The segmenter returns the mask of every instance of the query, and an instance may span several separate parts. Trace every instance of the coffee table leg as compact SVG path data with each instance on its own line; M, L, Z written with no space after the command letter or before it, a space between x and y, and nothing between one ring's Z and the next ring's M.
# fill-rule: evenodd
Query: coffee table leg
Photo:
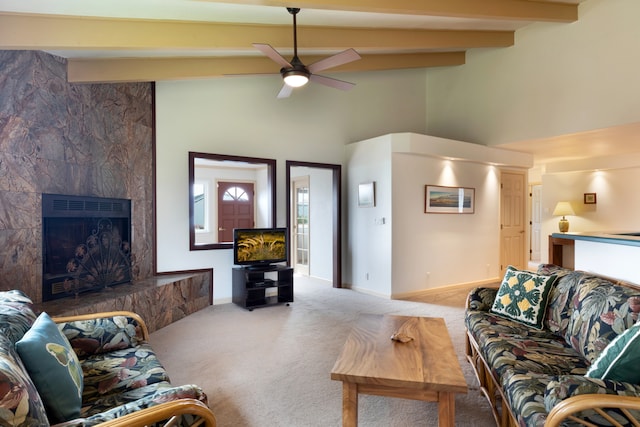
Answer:
M343 382L343 427L357 427L358 421L358 395L357 384L345 382Z
M455 393L450 393L440 392L438 398L438 422L439 427L453 427L455 424Z

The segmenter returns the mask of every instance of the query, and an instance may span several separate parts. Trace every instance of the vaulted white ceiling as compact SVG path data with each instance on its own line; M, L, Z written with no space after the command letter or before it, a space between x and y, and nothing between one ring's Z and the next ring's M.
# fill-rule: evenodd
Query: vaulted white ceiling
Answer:
M460 65L464 63L466 50L476 48L502 48L514 45L514 31L533 22L569 23L578 20L578 0L481 0L300 0L295 2L271 0L234 0L218 1L196 0L0 0L0 49L44 50L68 59L68 79L77 82L154 81L166 79L213 77L227 74L276 73L280 67L255 49L251 43L268 43L287 58L293 54L292 18L285 7L302 8L297 17L299 56L307 64L349 48L354 48L363 58L330 71L364 71Z
M579 0L301 0L295 2L268 0L0 0L0 49L42 50L68 59L68 79L72 82L154 81L214 77L230 74L278 73L280 67L253 47L252 43L268 43L289 59L293 54L293 35L292 18L285 7L302 8L297 17L299 57L307 64L353 47L363 59L326 71L322 74L344 71L368 71L464 65L466 51L475 48L504 48L514 45L515 31L534 22L549 22L563 25L577 21ZM586 151L593 155L614 155L628 152L636 139L638 124L629 125L542 140L517 142L504 147L532 153L539 163L585 157Z

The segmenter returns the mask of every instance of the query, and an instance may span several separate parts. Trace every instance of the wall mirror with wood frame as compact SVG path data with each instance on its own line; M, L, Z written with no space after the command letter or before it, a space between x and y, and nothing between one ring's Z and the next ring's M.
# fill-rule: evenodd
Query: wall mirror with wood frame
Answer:
M276 160L260 158L193 152L189 152L189 204L190 250L230 249L233 245L233 228L267 228L275 226L276 210L276 187L275 182Z

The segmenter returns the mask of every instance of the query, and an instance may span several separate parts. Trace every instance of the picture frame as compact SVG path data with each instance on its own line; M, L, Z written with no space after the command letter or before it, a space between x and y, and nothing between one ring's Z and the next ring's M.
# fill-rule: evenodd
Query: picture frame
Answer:
M469 214L475 213L475 188L461 187L453 187L430 185L425 185L425 202L424 213Z
M584 204L596 204L597 202L597 197L596 193L584 193Z
M358 189L358 207L375 207L375 182L370 182L359 184Z

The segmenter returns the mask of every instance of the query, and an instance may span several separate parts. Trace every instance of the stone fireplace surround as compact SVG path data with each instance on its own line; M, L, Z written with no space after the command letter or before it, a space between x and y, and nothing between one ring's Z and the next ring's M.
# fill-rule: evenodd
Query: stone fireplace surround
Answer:
M212 271L156 276L154 262L154 145L153 136L154 116L153 83L89 84L72 84L66 82L66 60L43 52L29 51L0 51L0 290L21 289L40 307L53 315L109 310L135 309L147 319L158 316L166 322L212 302ZM132 201L132 284L85 296L42 303L42 244L41 197L42 193L77 195L128 199Z

